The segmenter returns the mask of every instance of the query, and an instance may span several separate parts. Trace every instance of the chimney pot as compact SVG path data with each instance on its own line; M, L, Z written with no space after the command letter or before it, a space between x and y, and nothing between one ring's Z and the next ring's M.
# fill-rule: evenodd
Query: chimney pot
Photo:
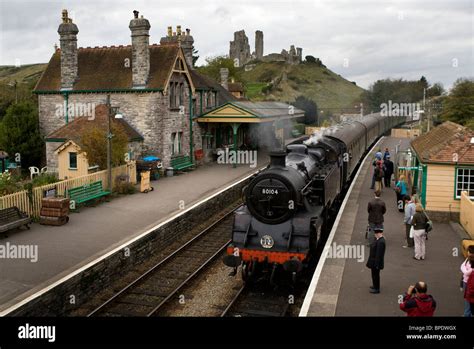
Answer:
M228 90L228 83L229 69L227 68L220 68L221 85L227 90Z

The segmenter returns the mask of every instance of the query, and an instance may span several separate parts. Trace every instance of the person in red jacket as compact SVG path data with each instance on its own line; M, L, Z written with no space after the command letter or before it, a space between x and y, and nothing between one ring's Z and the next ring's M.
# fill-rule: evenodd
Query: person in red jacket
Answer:
M471 273L467 281L467 282L464 295L465 300L470 303L471 314L474 314L474 273ZM474 268L474 259L471 258L469 262L470 262L471 268Z
M408 317L432 317L436 308L436 302L432 296L427 294L427 286L426 282L418 281L415 286L411 285L408 289L404 297L403 301L400 305L400 309L405 312L406 312Z

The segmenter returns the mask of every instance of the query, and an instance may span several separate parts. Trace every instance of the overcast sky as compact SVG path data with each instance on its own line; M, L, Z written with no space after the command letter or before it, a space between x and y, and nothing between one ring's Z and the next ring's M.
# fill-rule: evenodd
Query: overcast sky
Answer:
M303 49L303 56L312 55L321 59L330 69L365 88L378 79L389 77L394 78L417 79L424 74L430 83L440 82L449 88L458 77L474 77L474 0L411 0L407 1L367 0L322 0L304 1L297 0L245 1L240 0L156 1L114 1L110 0L78 1L48 1L0 0L0 65L9 65L48 62L53 52L53 45L59 42L57 30L61 20L61 9L67 8L79 29L78 45L82 47L93 46L125 45L130 43L129 21L133 16L132 11L136 9L151 22L150 43L159 43L160 37L166 34L167 26L181 24L183 29L190 28L201 57L198 63L203 63L206 56L228 54L230 41L234 31L244 29L254 51L254 34L256 30L264 31L264 54L279 52L292 44Z

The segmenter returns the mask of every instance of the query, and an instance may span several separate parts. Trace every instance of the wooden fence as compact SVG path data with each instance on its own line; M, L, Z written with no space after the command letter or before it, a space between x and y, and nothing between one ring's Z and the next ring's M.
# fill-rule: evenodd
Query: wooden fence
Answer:
M460 213L460 222L461 224L471 237L474 240L474 203L469 197L465 191L461 192Z
M104 188L108 187L108 170L104 170L98 172L42 186L33 188L31 198L29 198L28 191L22 191L0 197L0 209L16 206L21 210L33 217L39 217L41 206L41 199L45 196L45 192L55 188L57 196L67 196L67 189L69 189L101 180ZM112 169L112 181L119 175L128 175L131 183L136 185L136 165L134 161L132 161L127 164Z
M391 132L391 137L400 138L413 138L418 137L421 133L419 129L418 129L412 128L414 129L392 129Z

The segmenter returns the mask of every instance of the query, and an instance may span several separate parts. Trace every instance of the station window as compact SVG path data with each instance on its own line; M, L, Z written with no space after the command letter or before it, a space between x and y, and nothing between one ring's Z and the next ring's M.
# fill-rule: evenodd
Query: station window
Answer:
M172 155L176 155L181 153L182 134L184 134L181 132L171 133L172 149Z
M179 106L183 106L184 100L184 88L183 83L180 83L179 86Z
M69 152L69 169L77 169L77 153L73 152Z
M456 168L456 191L455 195L457 199L461 199L461 192L466 191L471 199L474 199L474 168Z
M175 100L176 102L175 93L175 84L174 82L170 82L169 90L170 100L170 108L175 108Z

